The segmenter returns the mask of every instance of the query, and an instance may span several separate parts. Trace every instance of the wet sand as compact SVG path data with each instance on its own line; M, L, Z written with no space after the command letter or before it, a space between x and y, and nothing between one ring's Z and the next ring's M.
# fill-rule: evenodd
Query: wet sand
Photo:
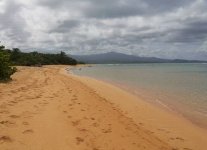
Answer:
M45 66L41 68L30 67L18 67L19 71L13 75L13 81L7 84L0 84L0 150L12 149L17 150L86 150L155 150L205 150L207 146L207 134L206 130L199 128L184 118L172 113L163 110L143 101L137 97L114 86L97 80L83 77L79 77L71 74L67 74L65 70L65 66Z

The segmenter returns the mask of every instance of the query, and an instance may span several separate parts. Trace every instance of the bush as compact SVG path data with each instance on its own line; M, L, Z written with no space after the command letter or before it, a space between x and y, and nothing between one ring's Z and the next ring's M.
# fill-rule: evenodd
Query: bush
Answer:
M60 65L58 64L67 65L76 65L77 63L78 62L74 59L68 56L63 52L60 52L60 54L46 54L37 52L33 52L25 53L27 52L22 52L17 48L12 49L14 50L8 50L8 53L11 55L10 60L13 65L20 66L34 66L51 65Z
M10 61L9 54L1 50L0 53L0 81L7 81L11 79L11 75L16 72L16 68L14 67L10 67Z

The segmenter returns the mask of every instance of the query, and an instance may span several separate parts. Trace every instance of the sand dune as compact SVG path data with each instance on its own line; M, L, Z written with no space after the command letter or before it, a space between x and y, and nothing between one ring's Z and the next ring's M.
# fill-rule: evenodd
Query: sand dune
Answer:
M65 66L46 66L41 68L18 67L19 71L13 76L14 81L7 84L0 84L0 150L79 150L169 150L205 150L207 146L206 131L197 127L183 118L169 112L162 110L142 101L136 97L111 85L102 82L87 78L83 78L72 75L67 75L65 71Z

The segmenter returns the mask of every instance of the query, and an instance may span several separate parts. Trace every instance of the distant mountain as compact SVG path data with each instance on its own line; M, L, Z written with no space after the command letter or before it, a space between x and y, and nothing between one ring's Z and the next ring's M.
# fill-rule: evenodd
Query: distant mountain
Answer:
M176 59L165 59L153 57L144 57L129 55L121 53L111 52L107 53L98 54L88 55L73 55L70 57L74 58L79 61L91 64L107 64L124 63L198 63L207 62L207 61L192 60Z

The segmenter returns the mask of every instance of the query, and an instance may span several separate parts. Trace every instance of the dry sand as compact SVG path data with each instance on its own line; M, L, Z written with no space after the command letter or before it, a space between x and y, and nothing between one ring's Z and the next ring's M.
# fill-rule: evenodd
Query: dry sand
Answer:
M7 84L0 84L0 150L144 150L206 150L207 146L207 134L206 130L199 128L184 118L156 107L114 86L103 82L88 78L78 77L65 72L65 66L46 66L39 68L19 67L19 71L13 76L13 81Z

